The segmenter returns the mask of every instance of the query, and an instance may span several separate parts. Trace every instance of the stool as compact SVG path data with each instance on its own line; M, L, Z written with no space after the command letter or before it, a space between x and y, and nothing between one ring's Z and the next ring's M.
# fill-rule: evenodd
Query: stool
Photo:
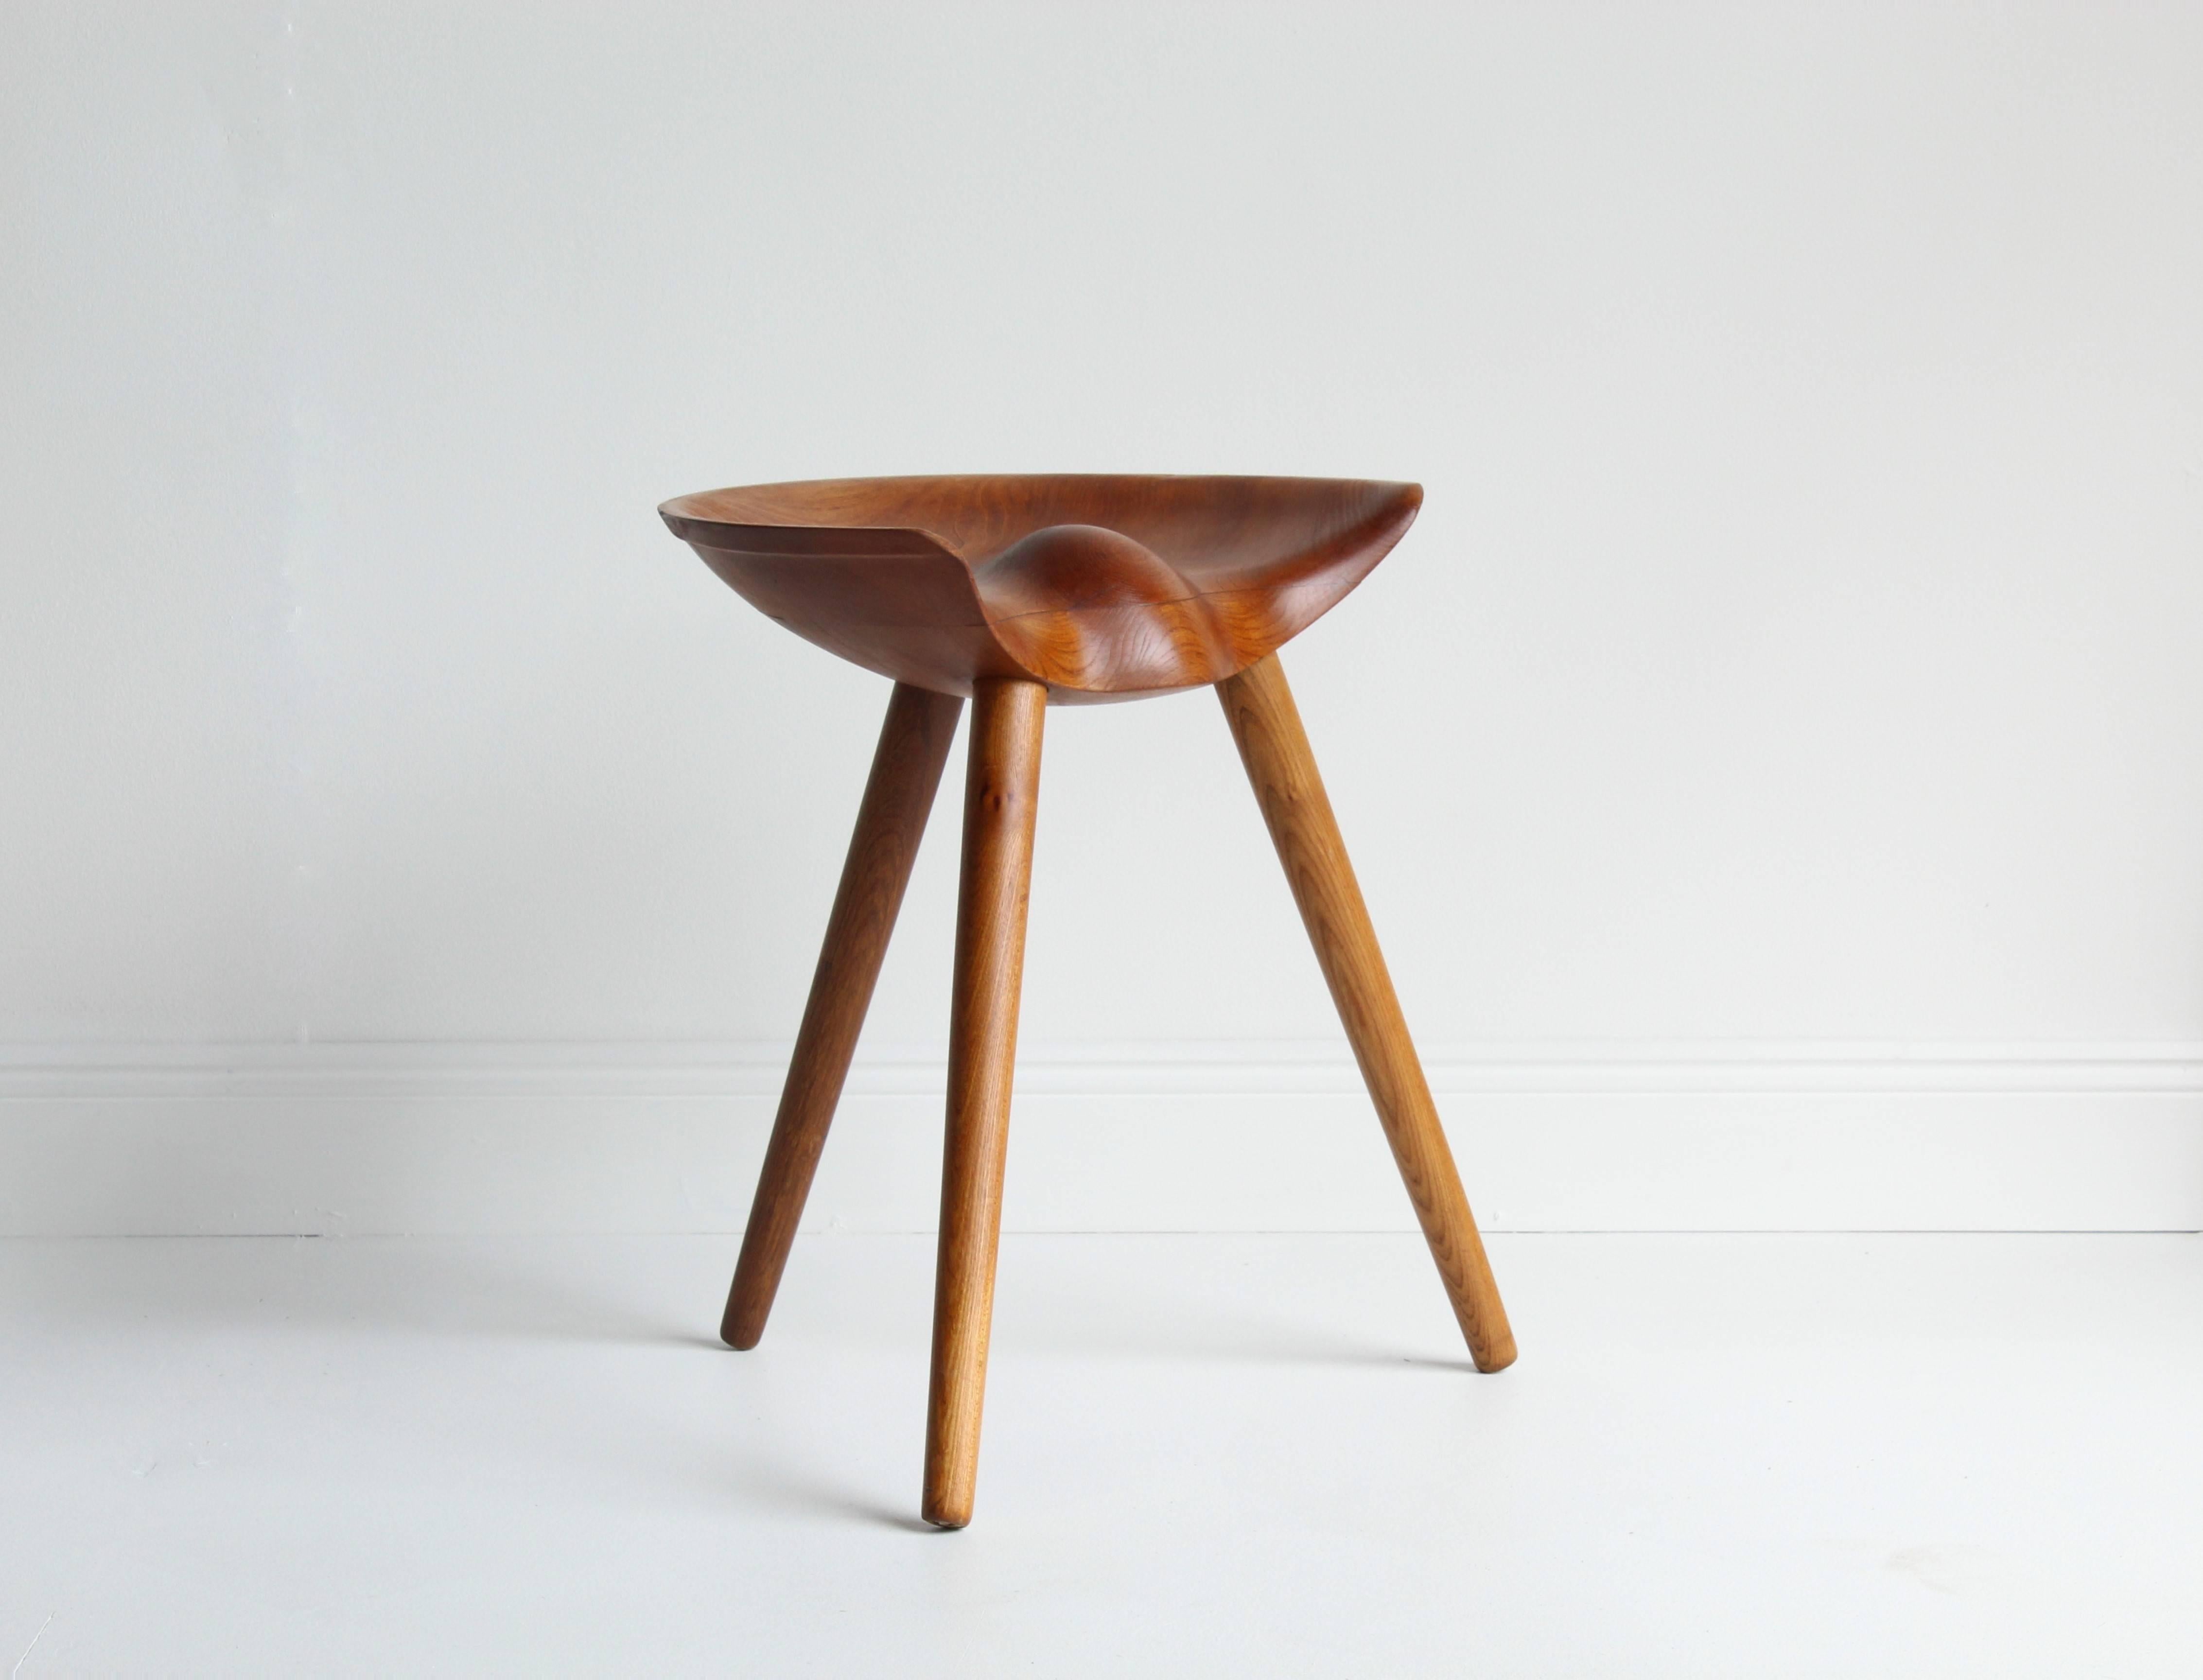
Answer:
M745 599L794 632L895 682L805 1010L722 1323L724 1341L743 1350L759 1341L843 1084L966 696L972 699L947 1074L947 1118L922 1511L938 1527L963 1528L972 1511L998 1240L1044 710L1048 705L1119 701L1213 683L1475 1366L1493 1372L1513 1362L1515 1345L1464 1192L1276 651L1355 588L1403 535L1421 504L1416 484L1261 477L1001 476L819 481L724 489L677 498L659 509L668 526Z

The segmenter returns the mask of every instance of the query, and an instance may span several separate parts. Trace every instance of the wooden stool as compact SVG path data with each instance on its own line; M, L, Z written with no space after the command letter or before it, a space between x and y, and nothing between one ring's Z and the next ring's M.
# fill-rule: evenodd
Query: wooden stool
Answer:
M946 1137L922 1510L930 1523L959 1529L972 1517L998 1239L1044 710L1048 704L1107 701L1214 683L1323 971L1476 1366L1494 1372L1515 1358L1515 1342L1451 1156L1276 652L1359 583L1407 530L1421 503L1415 484L1309 479L1009 476L808 482L718 490L676 499L660 508L667 524L747 600L800 636L895 682L794 1052L722 1324L725 1341L746 1350L760 1340L847 1073L966 695L973 698L950 1022Z

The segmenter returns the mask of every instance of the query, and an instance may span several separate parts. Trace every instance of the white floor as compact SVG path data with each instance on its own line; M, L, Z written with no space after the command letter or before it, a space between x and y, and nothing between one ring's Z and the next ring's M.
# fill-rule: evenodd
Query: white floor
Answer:
M1491 1244L1523 1348L1509 1373L1475 1375L1412 1237L1014 1237L1005 1241L977 1520L954 1535L915 1522L930 1295L928 1237L805 1238L763 1349L737 1356L711 1336L733 1244L719 1238L0 1242L0 1661L19 1674L281 1674L2191 1676L2203 1671L2203 1240L2185 1237L1497 1237Z

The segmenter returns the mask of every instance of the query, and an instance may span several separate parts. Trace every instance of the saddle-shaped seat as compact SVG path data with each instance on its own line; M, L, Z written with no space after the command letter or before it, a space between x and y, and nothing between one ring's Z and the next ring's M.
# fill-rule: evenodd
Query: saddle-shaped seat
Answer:
M1103 701L1220 682L1255 664L1314 622L1363 579L1412 524L1422 497L1416 484L1303 478L1015 475L811 481L710 491L674 499L659 509L668 525L753 606L809 640L872 671L932 690L969 696L977 679L1000 676L1045 683L1054 702Z

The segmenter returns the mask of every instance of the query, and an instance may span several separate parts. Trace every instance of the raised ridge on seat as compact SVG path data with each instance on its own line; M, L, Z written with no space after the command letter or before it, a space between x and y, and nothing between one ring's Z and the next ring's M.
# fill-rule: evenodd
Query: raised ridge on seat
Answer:
M1373 569L1413 523L1422 494L1414 483L1306 478L1007 475L808 481L709 491L674 499L659 509L668 525L753 605L807 639L885 676L941 692L968 695L980 677L1022 677L1046 683L1054 701L1102 701L1215 683L1252 665L1321 616Z

